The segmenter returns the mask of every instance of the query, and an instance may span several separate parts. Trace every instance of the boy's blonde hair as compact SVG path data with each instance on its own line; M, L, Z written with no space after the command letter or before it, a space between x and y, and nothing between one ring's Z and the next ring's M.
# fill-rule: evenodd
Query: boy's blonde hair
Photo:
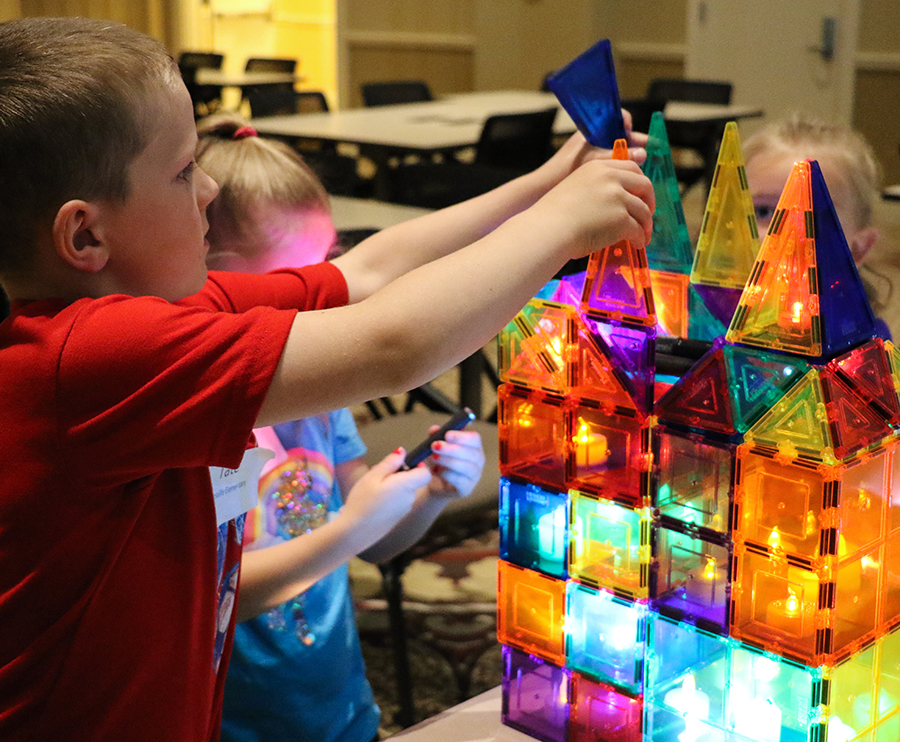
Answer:
M863 228L872 224L874 205L878 197L881 174L880 166L870 145L862 135L851 128L816 120L797 113L782 122L764 127L748 138L743 148L745 161L749 162L754 157L782 149L804 153L803 157L819 160L827 182L829 177L839 178L845 186L858 227Z
M283 142L254 135L235 137L235 133L247 126L247 122L235 114L218 114L198 122L199 141L196 158L198 165L219 184L219 194L206 210L209 221L219 231L239 238L243 236L243 225L248 224L251 206L261 203L289 207L305 207L330 214L329 197L322 183L297 152Z
M114 22L74 18L25 18L0 24L0 232L4 235L0 251L0 276L26 272L31 268L37 231L50 228L58 208L70 199L123 201L129 194L128 167L148 143L152 91L161 91L180 80L176 64L161 42Z

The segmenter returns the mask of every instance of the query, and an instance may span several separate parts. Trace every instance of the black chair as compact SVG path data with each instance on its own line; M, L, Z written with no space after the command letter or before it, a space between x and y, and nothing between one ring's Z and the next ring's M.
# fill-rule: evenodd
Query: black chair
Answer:
M289 95L294 89L294 75L299 60L291 58L249 58L245 64L245 72L252 73L272 73L289 75L290 79L283 82L275 82L246 85L242 86L242 94L245 100L251 101L252 110L252 100L256 99L258 108L262 105L273 105L261 103L260 99L275 95L279 92ZM252 115L276 115L274 114L257 114Z
M274 137L282 140L298 151L322 182L328 193L336 195L355 196L367 196L368 184L359 174L357 158L337 151L335 143L294 137ZM330 109L324 93L320 91L297 91L274 86L260 85L248 91L247 96L253 118L262 118L270 116L319 113L327 113Z
M329 108L325 95L320 91L296 91L292 88L286 88L275 85L258 85L248 89L246 96L250 107L252 117L257 118L282 115L328 112Z
M675 167L676 175L683 192L703 179L708 189L711 184L720 143L724 130L724 123L695 123L666 121L666 129L672 151L682 150L694 153L700 160L700 165L680 164L676 158ZM653 79L648 87L647 99L649 111L662 110L669 101L678 101L727 105L731 103L733 86L730 82L677 79Z
M199 118L214 112L221 106L222 85L198 84L197 79L197 72L201 69L207 69L220 70L225 56L217 53L206 52L186 51L180 54L178 60L178 66L184 82L189 92L195 111L195 117Z
M285 74L294 75L299 60L292 58L250 58L246 61L245 68L245 72L285 73Z
M403 80L401 81L384 81L364 83L361 86L361 93L365 107L371 107L406 103L430 101L434 99L428 84L421 80Z
M441 208L479 195L534 169L545 162L552 152L553 126L557 111L555 107L539 111L494 115L485 120L472 163L454 161L439 163L425 163L399 166L394 173L394 198L398 203L434 208Z
M498 528L499 492L498 454L499 446L496 425L476 419L469 427L481 433L486 459L485 468L477 487L469 497L452 501L420 540L406 551L379 566L387 607L399 707L395 722L406 728L417 721L413 697L407 642L407 634L403 603L403 576L410 563ZM443 424L448 414L429 411L413 411L406 414L389 414L378 421L360 426L359 432L367 447L366 460L371 466L400 445L410 448L422 438L432 424ZM460 703L468 695L471 667L454 667Z

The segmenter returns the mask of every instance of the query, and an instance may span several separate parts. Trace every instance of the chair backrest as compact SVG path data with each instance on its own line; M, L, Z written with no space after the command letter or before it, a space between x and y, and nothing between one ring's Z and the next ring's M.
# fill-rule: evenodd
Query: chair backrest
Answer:
M246 63L245 67L245 71L250 72L264 72L294 74L297 66L298 60L291 58L249 58Z
M328 112L330 108L326 97L322 91L301 91L296 93L296 106L295 104L296 113L311 113Z
M554 107L539 111L507 114L499 114L488 117L484 123L476 150L475 162L488 166L526 171L534 169L546 161L551 152L553 133L553 125L558 109Z
M194 70L199 69L221 69L224 57L223 54L208 52L184 51L179 56L178 61L178 65L181 70L190 69Z
M362 97L365 106L370 107L404 103L431 101L433 96L427 83L421 80L403 80L362 83L361 88Z
M178 65L181 75L195 108L195 115L198 106L209 106L220 100L222 90L220 85L205 85L197 83L197 70L202 69L221 69L224 58L223 54L208 52L186 51L179 54Z
M246 97L250 105L251 113L254 118L282 115L325 112L329 110L327 100L321 91L297 91L276 86L255 86L247 89Z
M719 81L675 79L654 79L649 84L647 96L648 100L661 102L676 101L721 104L727 105L731 103L733 88L732 83Z

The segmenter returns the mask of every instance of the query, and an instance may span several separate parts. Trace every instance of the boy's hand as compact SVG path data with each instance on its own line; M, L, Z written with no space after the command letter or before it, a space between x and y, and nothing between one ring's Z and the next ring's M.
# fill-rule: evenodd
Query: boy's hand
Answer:
M479 433L472 431L452 431L447 432L445 441L437 441L432 446L432 456L429 460L431 464L434 476L428 486L428 496L434 498L466 497L471 494L483 471L485 460L484 451ZM432 426L431 433L437 430L438 426Z
M570 257L577 258L626 239L637 245L645 246L652 235L652 217L655 206L655 197L652 184L634 161L594 159L586 162L541 198L529 212L537 235L546 232L548 240L561 240L572 247Z
M417 490L428 485L432 478L432 472L424 465L405 471L398 471L403 462L405 454L404 449L397 449L367 471L352 488L345 498L339 517L350 519L365 528L367 546L376 542L390 532L399 521L409 513L415 501Z

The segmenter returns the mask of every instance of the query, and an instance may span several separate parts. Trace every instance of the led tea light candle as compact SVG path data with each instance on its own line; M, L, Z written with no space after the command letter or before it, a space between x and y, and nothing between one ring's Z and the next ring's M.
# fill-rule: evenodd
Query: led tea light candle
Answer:
M565 539L566 509L563 505L550 512L546 513L539 518L537 523L539 556L543 559L560 563L564 560L565 552Z
M685 729L678 737L679 742L696 742L710 728L703 722L709 716L709 697L704 693L696 688L696 682L693 673L688 673L683 680L681 685L665 694L664 703L684 716Z
M725 589L727 578L725 567L719 566L714 557L706 554L703 566L690 570L685 588L685 596L690 602L706 606L725 604Z
M576 466L580 469L587 469L604 464L609 457L609 450L606 437L599 433L593 432L589 423L582 418L578 418L577 429L572 439L576 453Z

